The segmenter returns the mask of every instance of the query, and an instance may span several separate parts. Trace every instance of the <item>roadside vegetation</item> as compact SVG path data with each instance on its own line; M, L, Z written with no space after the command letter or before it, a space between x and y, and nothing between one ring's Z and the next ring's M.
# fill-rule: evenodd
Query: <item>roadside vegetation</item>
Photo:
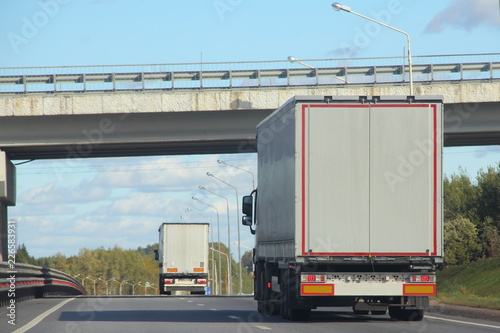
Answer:
M459 173L444 177L444 229L445 260L448 265L460 265L482 259L500 257L500 162L494 167L489 167L485 170L480 170L474 180L462 169Z
M500 288L498 287L500 282L500 257L495 258L481 259L477 261L444 269L443 271L439 272L437 278L438 288L438 295L435 299L438 301L449 304L493 309L500 310Z
M444 177L444 232L445 260L447 268L437 274L438 288L437 300L444 303L494 309L500 309L500 234L500 162L494 167L489 167L485 170L480 170L475 179L471 179L465 170L460 170L458 174Z

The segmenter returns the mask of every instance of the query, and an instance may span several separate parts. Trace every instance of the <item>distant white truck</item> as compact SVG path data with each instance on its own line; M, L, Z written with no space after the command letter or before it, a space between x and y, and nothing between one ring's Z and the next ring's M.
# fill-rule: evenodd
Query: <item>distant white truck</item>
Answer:
M278 314L289 320L305 320L313 309L323 306L352 306L355 314L390 314L391 318L402 320L421 320L430 295L436 295L435 269L443 265L442 182L442 98L433 96L298 96L288 101L257 126L258 158L258 190L243 198L243 224L249 226L256 237L254 256L254 297L261 313Z
M177 291L187 291L193 294L205 294L208 284L208 262L209 244L208 240L209 234L209 223L163 223L159 228L159 250L154 252L156 252L155 259L159 261L159 280L160 294L172 295Z

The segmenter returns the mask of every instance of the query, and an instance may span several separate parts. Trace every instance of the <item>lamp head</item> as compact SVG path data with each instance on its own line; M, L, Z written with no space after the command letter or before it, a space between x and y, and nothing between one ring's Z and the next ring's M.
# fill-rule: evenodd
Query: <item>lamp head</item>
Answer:
M335 11L339 11L342 10L348 12L352 11L351 10L350 7L343 5L337 2L336 2L332 4L332 6Z

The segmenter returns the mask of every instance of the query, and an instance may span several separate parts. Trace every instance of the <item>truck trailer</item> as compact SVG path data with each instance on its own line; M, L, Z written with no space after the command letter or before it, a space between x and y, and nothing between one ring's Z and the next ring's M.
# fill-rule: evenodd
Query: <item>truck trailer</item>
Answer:
M209 227L209 223L163 223L159 228L159 250L156 252L155 259L159 261L159 286L160 294L172 295L177 291L186 291L192 294L205 294L208 280L208 264L209 242L208 244Z
M436 294L436 270L443 266L442 183L442 125L443 109L442 96L295 96L257 125L258 189L243 198L243 222L256 236L254 255L254 295L259 313L280 314L288 320L306 320L313 308L351 305L355 314L389 315L396 320L422 320L429 296Z

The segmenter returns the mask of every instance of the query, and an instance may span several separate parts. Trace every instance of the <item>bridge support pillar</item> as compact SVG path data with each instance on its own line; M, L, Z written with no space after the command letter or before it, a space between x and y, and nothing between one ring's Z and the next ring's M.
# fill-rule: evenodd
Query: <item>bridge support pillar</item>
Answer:
M16 192L16 186L15 179L16 181L15 167L3 151L0 151L0 261L8 261L8 217L7 206L15 206Z

